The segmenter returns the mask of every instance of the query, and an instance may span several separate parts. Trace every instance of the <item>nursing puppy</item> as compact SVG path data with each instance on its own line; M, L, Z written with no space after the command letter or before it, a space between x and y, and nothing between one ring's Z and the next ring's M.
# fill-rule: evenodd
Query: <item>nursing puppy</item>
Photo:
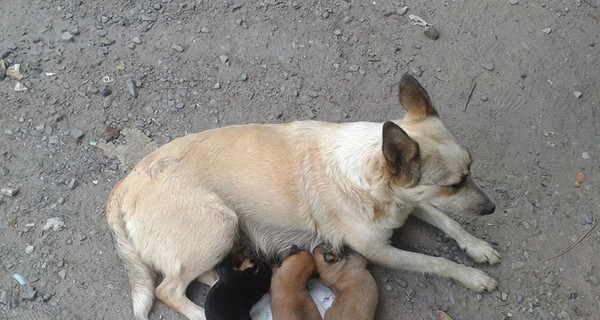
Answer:
M242 257L242 260L236 259L232 256L227 256L218 267L218 273L219 279L211 288L206 296L205 305L206 320L251 320L250 311L255 303L269 290L272 273L270 267L264 262L255 258ZM236 267L235 262L240 263Z
M126 268L132 288L133 309L136 319L146 319L156 297L190 319L204 319L204 310L185 296L186 287L195 279L212 285L214 268L231 249L240 229L258 249L270 258L294 244L309 251L324 241L339 249L345 245L360 253L371 262L386 267L434 274L452 279L477 292L496 289L497 282L482 271L444 259L398 249L388 244L393 230L401 226L411 214L443 230L476 262L494 264L500 262L500 255L487 243L472 236L444 213L487 215L495 210L494 202L473 182L470 173L471 157L455 140L438 117L427 93L413 77L404 74L400 83L399 99L407 112L403 119L381 123L359 122L338 124L314 121L300 121L284 124L230 126L181 137L159 148L139 162L127 177L117 183L108 200L107 217L119 254ZM157 287L154 281L157 271L165 277Z
M305 250L301 250L295 245L293 245L287 257L285 257L280 267L274 269L270 292L270 301L273 318L275 320L320 320L322 319L318 309L310 295L307 286L308 281L316 274L316 268L315 261L311 253Z
M319 275L319 281L330 288L335 293L335 298L332 305L325 313L324 320L372 320L375 316L378 300L378 289L375 280L366 268L368 262L362 256L355 252L350 252L346 255L333 253L328 249L326 245L321 245L314 249L314 257Z

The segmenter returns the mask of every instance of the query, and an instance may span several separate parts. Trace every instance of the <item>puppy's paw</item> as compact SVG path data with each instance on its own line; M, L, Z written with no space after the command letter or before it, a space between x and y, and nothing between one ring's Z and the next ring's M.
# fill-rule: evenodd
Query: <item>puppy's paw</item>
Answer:
M478 263L487 263L493 265L499 263L501 259L501 255L488 243L482 240L474 238L472 242L464 247L467 254L472 260Z
M489 276L484 272L474 268L467 267L465 281L461 281L466 287L475 292L493 291L497 288L498 282L494 279Z

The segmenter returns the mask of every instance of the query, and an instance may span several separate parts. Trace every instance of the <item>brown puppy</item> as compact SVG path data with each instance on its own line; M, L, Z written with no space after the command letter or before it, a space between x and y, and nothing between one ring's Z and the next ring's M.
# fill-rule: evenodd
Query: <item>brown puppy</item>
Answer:
M273 320L320 320L322 319L318 310L307 289L307 283L316 273L316 267L314 259L312 255L309 251L301 250L295 245L293 245L288 255L283 261L282 265L278 268L274 269L270 287L271 300L270 300Z
M321 245L314 249L314 257L320 278L319 281L330 288L335 293L335 298L331 307L326 311L324 320L371 320L374 318L378 301L378 289L375 280L366 268L367 264L366 259L356 252L352 252L344 256L331 252L326 245Z

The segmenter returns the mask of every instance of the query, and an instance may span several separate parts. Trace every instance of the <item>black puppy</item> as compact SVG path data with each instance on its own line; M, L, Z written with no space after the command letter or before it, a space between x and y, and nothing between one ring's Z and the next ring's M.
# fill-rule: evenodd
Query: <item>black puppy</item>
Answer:
M272 272L269 266L264 262L256 258L252 258L244 257L239 266L234 265L234 259L230 254L221 263L218 268L219 279L212 287L208 293L204 304L206 320L251 320L250 311L255 303L269 290Z

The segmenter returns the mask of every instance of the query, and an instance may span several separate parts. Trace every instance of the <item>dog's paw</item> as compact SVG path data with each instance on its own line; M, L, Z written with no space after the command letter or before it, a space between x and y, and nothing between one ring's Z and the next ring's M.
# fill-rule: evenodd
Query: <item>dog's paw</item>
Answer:
M469 257L474 261L478 263L487 263L493 265L499 263L501 259L501 255L485 241L475 238L473 242L463 248L466 252Z
M466 278L461 281L466 287L475 292L493 291L497 288L498 282L494 279L489 276L484 272L474 268L467 267L468 270L465 272L467 273Z

